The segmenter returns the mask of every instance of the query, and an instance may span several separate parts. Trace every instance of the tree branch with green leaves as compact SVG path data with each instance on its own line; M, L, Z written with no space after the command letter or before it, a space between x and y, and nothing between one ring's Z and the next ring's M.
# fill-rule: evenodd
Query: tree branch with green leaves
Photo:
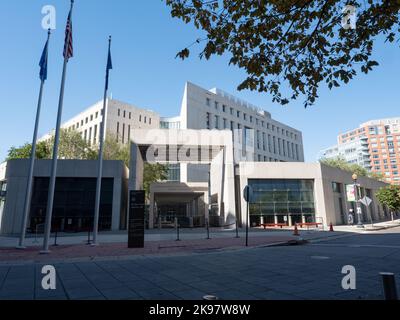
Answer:
M189 58L193 46L205 45L200 49L199 57L209 60L212 56L227 54L230 58L230 64L238 67L246 72L247 76L238 86L238 90L254 90L270 94L273 101L284 105L303 96L305 108L316 103L320 88L323 84L332 89L348 83L360 72L367 74L380 64L372 58L377 39L384 39L386 43L400 43L400 0L390 0L378 1L370 0L356 1L334 0L242 0L238 1L226 0L212 1L190 0L164 0L170 9L172 17L180 19L187 24L191 23L206 35L176 54L182 59ZM349 5L353 6L358 14L356 28L343 28L343 22L347 22L348 14L344 8Z

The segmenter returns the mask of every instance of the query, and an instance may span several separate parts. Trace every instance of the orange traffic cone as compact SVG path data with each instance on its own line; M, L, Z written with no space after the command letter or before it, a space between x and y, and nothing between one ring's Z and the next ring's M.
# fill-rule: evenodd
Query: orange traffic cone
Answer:
M296 223L293 235L296 236L300 236L300 234Z
M333 232L334 232L333 225L334 224L330 223L330 230L328 231Z

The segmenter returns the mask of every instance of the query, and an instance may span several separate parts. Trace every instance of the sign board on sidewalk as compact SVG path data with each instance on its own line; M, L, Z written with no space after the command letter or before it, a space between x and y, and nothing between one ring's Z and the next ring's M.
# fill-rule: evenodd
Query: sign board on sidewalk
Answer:
M372 203L372 199L370 199L370 198L366 196L360 200L361 203L368 207Z
M128 237L128 248L144 248L144 241L145 219L145 191L130 191L129 208L129 214Z

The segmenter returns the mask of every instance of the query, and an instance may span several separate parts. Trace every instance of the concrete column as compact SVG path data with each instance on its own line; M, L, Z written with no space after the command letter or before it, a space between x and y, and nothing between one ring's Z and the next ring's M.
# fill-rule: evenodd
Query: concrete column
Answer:
M112 213L111 230L114 231L118 231L120 228L121 217L122 197L122 191L123 193L122 185L122 181L119 177L114 179L113 190L113 198ZM129 204L127 204L128 215L129 213Z
M292 215L291 217L289 214L288 219L289 226L293 226Z
M154 229L154 198L154 194L155 193L151 192L150 197L149 218L149 229Z
M205 202L204 215L206 220L210 219L209 218L209 206L211 199L209 199L208 191L204 192L204 198Z

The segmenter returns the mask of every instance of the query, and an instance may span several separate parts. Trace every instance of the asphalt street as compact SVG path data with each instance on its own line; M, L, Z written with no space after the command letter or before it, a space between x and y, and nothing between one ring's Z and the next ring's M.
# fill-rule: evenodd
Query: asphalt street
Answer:
M204 295L214 295L223 300L237 299L241 300L266 299L270 300L303 299L338 299L342 300L367 299L383 299L382 287L379 272L392 272L396 274L398 289L400 281L400 227L371 234L357 234L337 239L328 239L301 246L291 246L229 250L221 252L194 253L161 257L157 256L141 256L126 260L82 262L75 263L67 262L54 265L57 272L57 290L43 290L41 284L42 276L42 265L5 266L0 267L0 299L22 299L27 300L40 299L172 299L201 300ZM347 265L355 266L356 274L356 290L346 290L342 289L342 268Z

